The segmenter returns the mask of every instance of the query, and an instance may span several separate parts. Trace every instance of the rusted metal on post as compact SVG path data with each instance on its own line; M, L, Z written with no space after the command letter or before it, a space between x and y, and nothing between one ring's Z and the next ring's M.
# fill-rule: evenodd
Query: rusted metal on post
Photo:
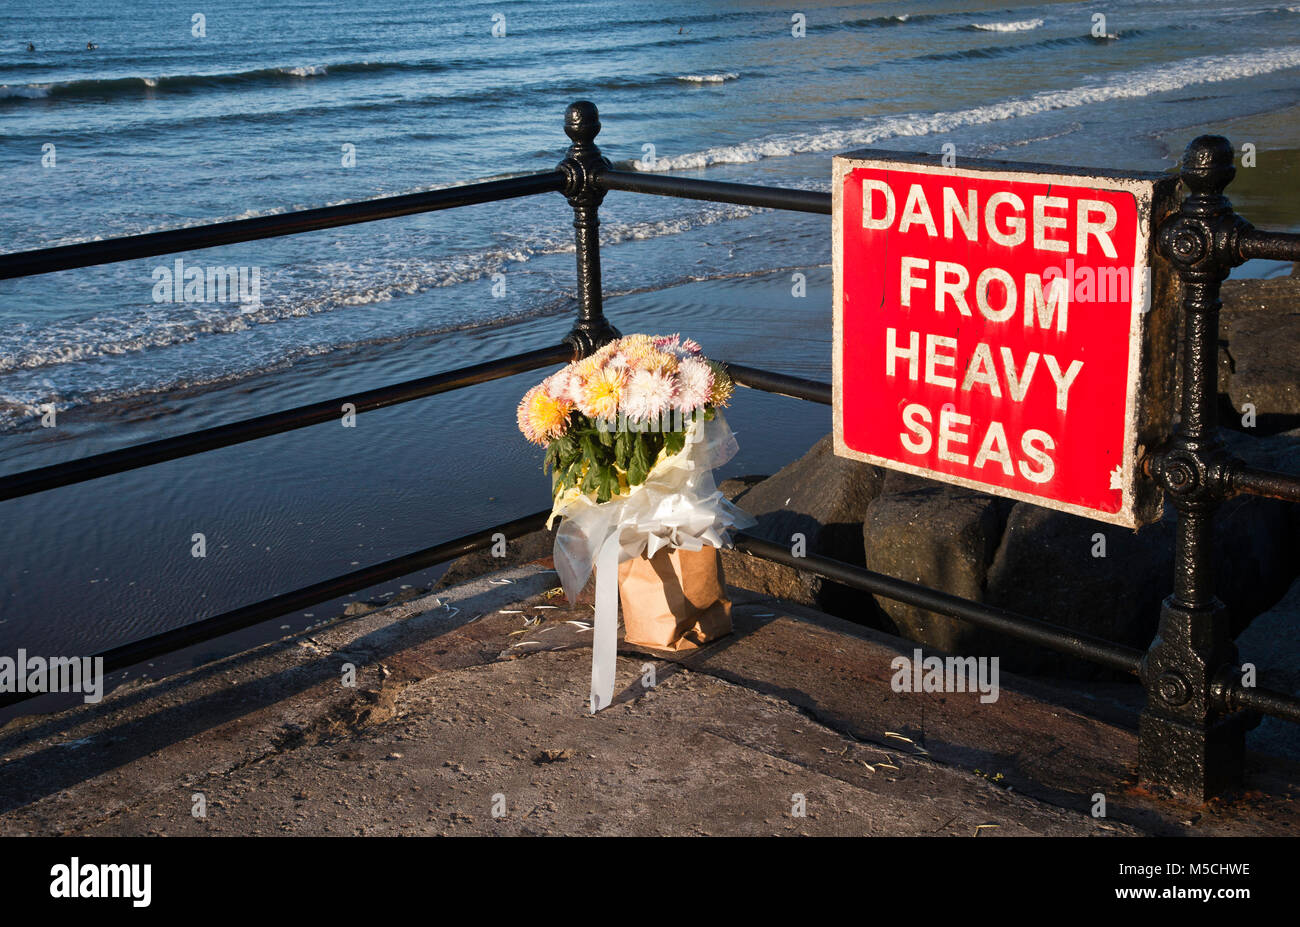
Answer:
M1231 479L1234 492L1255 495L1290 502L1300 502L1300 476L1255 468L1243 465L1233 470Z
M1237 243L1237 254L1241 262L1255 258L1281 261L1300 262L1300 234L1292 233L1269 232L1248 228L1239 235Z
M565 179L562 191L574 212L579 318L565 340L574 346L576 356L585 356L620 334L604 316L603 309L598 229L599 223L598 210L606 192L596 181L599 174L611 166L594 141L601 128L597 107L589 101L577 101L566 109L565 130L572 142L564 160L558 166Z
M1218 340L1221 283L1241 260L1240 240L1253 229L1234 212L1223 192L1235 174L1233 146L1220 135L1196 138L1185 151L1179 175L1188 192L1179 211L1159 229L1159 250L1172 262L1184 285L1184 347L1181 419L1175 439L1151 459L1150 474L1161 483L1177 511L1174 592L1163 603L1157 635L1143 660L1140 674L1148 700L1140 721L1139 774L1143 783L1161 785L1202 800L1239 781L1243 770L1245 734L1251 715L1233 710L1228 696L1238 665L1226 607L1213 593L1213 513L1232 490L1232 475L1238 464L1217 438Z

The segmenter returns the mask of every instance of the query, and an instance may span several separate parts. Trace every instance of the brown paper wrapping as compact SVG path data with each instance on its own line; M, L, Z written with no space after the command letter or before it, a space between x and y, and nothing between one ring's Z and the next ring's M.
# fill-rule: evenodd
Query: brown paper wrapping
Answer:
M731 603L726 595L721 561L716 548L706 544L700 551L660 549L652 559L642 555L619 565L619 590L627 643L675 651L695 649L731 632Z

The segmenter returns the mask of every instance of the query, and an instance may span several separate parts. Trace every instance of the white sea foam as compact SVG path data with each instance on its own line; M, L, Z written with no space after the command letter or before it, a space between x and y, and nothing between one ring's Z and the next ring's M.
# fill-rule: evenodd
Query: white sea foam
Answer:
M739 78L739 74L735 72L720 73L701 75L678 75L676 79L683 82L692 83L722 83L731 80L735 80Z
M781 134L680 155L658 157L652 168L635 161L635 169L659 172L697 169L717 164L751 163L765 159L862 147L888 138L917 137L1043 113L1119 100L1136 99L1197 85L1253 77L1300 66L1300 47L1277 47L1237 55L1207 56L1170 64L1159 64L1120 74L1096 84L1043 92L970 109L929 114L913 113L871 118L856 125L813 133Z
M405 295L479 281L507 268L545 256L572 252L575 247L572 235L565 227L534 234L514 246L479 249L435 259L367 260L356 262L314 262L287 272L271 272L264 284L263 302L255 306L232 303L155 304L81 320L58 321L39 327L0 332L0 375L18 370L30 370L140 352L192 342L207 335L236 333L260 325L386 302ZM604 246L676 235L694 229L754 214L756 208L710 203L681 216L655 221L603 223L599 235Z
M1008 22L982 23L971 24L978 30L996 32L1016 32L1033 30L1043 25L1045 20L1039 18L1029 20Z
M45 84L30 84L21 86L0 85L0 99L9 98L43 99L49 97L51 92L51 85Z
M316 65L314 66L303 66L288 68L280 68L281 72L293 76L301 77L318 76L327 74L327 70L326 66Z

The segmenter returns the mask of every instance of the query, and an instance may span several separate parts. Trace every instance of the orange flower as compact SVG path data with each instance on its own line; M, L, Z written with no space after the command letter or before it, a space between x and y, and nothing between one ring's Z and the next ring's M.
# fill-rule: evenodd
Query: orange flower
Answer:
M568 423L568 417L574 407L572 403L564 399L557 399L549 395L543 387L544 384L539 384L528 391L520 402L517 412L517 420L520 430L530 442L544 446L563 433Z

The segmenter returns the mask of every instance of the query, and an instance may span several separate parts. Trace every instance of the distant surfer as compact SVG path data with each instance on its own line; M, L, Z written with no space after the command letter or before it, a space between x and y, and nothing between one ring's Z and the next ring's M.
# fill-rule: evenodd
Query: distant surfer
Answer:
M94 50L98 48L97 44L93 43L93 41L88 41L86 45L86 50Z
M36 47L33 43L29 42L27 45L27 51L32 52L36 51Z

